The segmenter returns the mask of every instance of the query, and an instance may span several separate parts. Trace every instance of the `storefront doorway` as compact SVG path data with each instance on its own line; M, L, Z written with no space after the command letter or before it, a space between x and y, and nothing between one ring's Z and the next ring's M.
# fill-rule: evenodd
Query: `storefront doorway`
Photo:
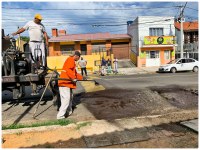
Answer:
M155 66L160 66L160 54L159 50L152 50L150 51L146 51L146 67Z

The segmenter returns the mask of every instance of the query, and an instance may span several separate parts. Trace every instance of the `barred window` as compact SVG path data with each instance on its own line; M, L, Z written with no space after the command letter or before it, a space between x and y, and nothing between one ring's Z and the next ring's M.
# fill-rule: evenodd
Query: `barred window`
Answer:
M146 57L147 59L160 58L159 53L160 52L156 50L154 51L146 51Z
M163 32L163 28L149 28L149 35L152 36L160 36L164 35Z

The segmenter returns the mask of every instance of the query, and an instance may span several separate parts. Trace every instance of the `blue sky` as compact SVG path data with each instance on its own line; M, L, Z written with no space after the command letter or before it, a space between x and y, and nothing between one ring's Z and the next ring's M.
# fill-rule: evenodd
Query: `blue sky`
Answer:
M3 1L2 4L2 27L5 31L5 34L9 34L15 32L18 27L23 27L28 21L33 20L35 14L39 13L43 16L44 20L42 22L45 26L47 32L50 37L51 35L51 29L54 28L60 29L64 29L70 34L88 33L105 32L109 32L114 34L121 33L127 33L127 29L126 22L134 19L138 16L171 16L176 17L180 14L180 10L177 6L185 5L186 1L178 2L172 2L150 1L146 2L130 1L116 1L100 2L90 1L82 2L84 1L76 2L52 2L48 1L40 2L14 2ZM184 11L184 15L187 21L191 21L198 20L198 1L189 1L186 6ZM24 32L21 36L27 36L29 32Z

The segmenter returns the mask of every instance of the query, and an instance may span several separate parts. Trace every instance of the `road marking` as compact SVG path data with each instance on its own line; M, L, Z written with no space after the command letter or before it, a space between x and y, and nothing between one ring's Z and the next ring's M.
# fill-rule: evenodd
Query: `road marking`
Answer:
M152 76L148 77L150 76L142 77L135 77L121 78L117 78L103 79L106 80L110 80L123 79L136 79L140 78L141 79L146 78L150 78L154 77L152 78L157 77L168 77L172 78L173 77L186 76L194 76L194 74L192 75L175 75L171 76L173 75L165 76Z

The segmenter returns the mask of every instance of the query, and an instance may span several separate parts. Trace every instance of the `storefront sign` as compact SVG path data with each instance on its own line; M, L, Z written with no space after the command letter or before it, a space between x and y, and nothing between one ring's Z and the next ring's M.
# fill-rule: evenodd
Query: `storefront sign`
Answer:
M173 36L145 36L144 39L144 45L171 45L175 43L175 39L174 41L175 37Z

